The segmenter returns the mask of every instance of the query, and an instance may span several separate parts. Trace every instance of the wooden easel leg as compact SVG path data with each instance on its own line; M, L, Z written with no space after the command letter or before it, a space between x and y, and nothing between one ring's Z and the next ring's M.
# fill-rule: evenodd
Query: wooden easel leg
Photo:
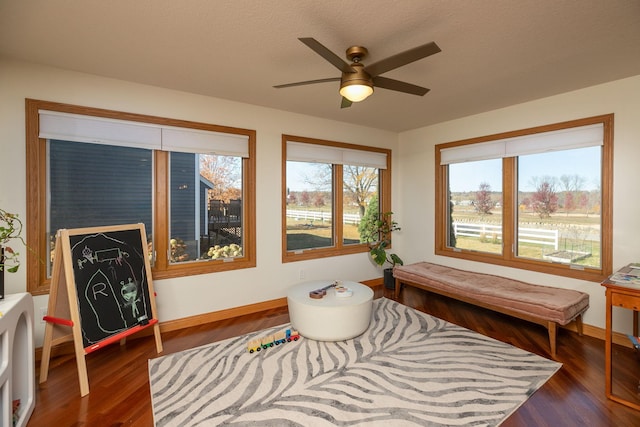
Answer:
M154 333L157 351L159 353L163 352L163 347L161 339L160 330L159 324L155 324L157 325L154 325Z
M85 354L84 349L82 346L82 340L78 341L77 338L74 343L76 357L77 367L79 379L80 393L82 397L86 396L89 392L89 385L86 364Z
M48 316L59 316L62 314L56 312L58 305L58 293L61 285L63 290L66 283L60 283L61 279L61 274L64 278L64 272L62 269L62 250L59 237L57 233L55 248L49 299L47 313ZM41 384L47 381L51 352L54 336L54 323L47 321L45 327L41 359L39 384Z
M47 381L48 377L48 372L50 360L52 342L53 332L53 326L51 323L47 322L45 327L45 331L41 359L40 370L39 383L41 384Z

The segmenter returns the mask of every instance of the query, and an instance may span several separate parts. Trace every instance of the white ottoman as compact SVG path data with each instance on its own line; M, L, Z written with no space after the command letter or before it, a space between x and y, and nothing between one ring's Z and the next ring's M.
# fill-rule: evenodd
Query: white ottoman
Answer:
M340 341L352 338L361 334L368 328L371 319L372 303L374 294L371 288L360 283L349 281L340 281L343 286L352 290L353 294L348 297L338 297L334 288L329 288L326 295L320 299L314 299L309 296L309 292L323 288L334 282L326 280L307 282L295 285L288 291L287 298L291 324L303 337L321 341Z

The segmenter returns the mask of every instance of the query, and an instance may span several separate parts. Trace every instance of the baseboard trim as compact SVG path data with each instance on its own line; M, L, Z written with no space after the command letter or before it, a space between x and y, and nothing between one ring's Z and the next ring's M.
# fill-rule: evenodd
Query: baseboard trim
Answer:
M162 322L160 325L161 332L166 332L178 330L198 325L229 319L272 309L282 308L287 306L287 298L276 299L248 305L197 315L170 321Z
M160 323L160 333L174 331L198 325L205 324L256 313L268 310L282 308L287 306L287 299L284 297L262 302L216 311L173 320ZM75 353L72 341L53 346L51 352L51 358ZM583 334L604 341L605 339L605 330L588 324L583 324ZM626 334L615 332L612 335L612 341L616 344L631 348L632 346ZM383 287L383 278L379 278L360 282L369 286L375 290L379 287ZM152 330L149 327L129 339L152 335ZM35 360L40 362L42 354L42 347L35 348ZM574 321L562 328L577 332Z
M583 335L598 339L605 341L606 335L605 329L601 328L591 325L583 323ZM632 345L629 340L626 334L615 332L613 332L612 337L613 343L626 347L632 348ZM574 321L566 325L561 327L565 329L570 330L577 333L577 328Z
M162 322L159 324L161 333L166 332L174 331L198 325L220 321L273 309L283 308L287 306L287 299L284 297L262 302L201 314L173 320ZM51 358L75 353L72 340L52 347L51 352ZM375 289L383 284L382 278L360 282ZM128 338L131 339L152 335L152 329L148 328ZM35 357L36 361L40 361L42 357L42 347L35 348Z
M585 335L599 339L605 341L606 337L606 333L605 329L600 328L585 324L583 327L583 331ZM633 346L626 334L621 333L613 331L612 336L612 342L619 345L630 348L633 348Z

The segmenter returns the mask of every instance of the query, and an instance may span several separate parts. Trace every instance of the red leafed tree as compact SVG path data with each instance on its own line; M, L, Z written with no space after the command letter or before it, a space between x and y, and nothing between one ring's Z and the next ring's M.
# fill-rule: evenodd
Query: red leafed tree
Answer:
M557 211L558 207L558 196L554 186L549 180L543 180L537 185L537 189L533 194L531 200L532 209L538 214L541 219L545 218L549 218L551 214Z
M476 198L474 204L476 211L481 215L492 215L491 210L496 206L496 202L492 200L491 195L491 187L487 182L483 182L479 185L479 189L476 193Z
M577 198L583 187L586 181L585 177L576 174L570 175L563 174L559 179L559 183L565 194L563 206L567 215L577 207Z
M311 196L308 191L303 191L301 194L300 200L303 205L305 206L309 206L311 202Z
M572 192L568 192L565 194L564 207L565 211L567 215L576 208L576 202Z
M580 195L578 202L579 207L584 210L587 215L589 214L589 197L588 193L584 192L581 192Z
M325 202L324 195L320 192L316 192L314 199L314 203L313 201L314 206L319 208L325 206Z

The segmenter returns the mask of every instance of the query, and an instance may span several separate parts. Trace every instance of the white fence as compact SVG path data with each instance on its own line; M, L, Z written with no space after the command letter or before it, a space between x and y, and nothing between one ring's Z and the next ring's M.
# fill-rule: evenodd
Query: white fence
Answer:
M455 235L489 239L502 240L502 227L499 225L454 222L453 225ZM559 244L559 231L555 230L524 228L518 228L518 242L530 243L548 246L552 246L554 250L558 250ZM323 222L325 221L330 222L332 218L332 212L297 210L292 210L286 209L286 216L301 221L307 221L312 222L316 221ZM348 224L359 224L361 217L357 214L343 214L343 223Z
M332 217L332 213L330 212L315 211L297 210L292 210L286 209L286 216L297 220L308 221L331 221ZM354 224L356 225L360 223L360 216L357 214L343 214L343 223L348 224Z
M498 225L484 224L462 223L453 222L454 232L456 236L464 236L489 239L502 240L502 226ZM551 246L553 246L554 250L558 250L559 244L559 230L536 229L528 228L518 228L518 242L523 242Z

